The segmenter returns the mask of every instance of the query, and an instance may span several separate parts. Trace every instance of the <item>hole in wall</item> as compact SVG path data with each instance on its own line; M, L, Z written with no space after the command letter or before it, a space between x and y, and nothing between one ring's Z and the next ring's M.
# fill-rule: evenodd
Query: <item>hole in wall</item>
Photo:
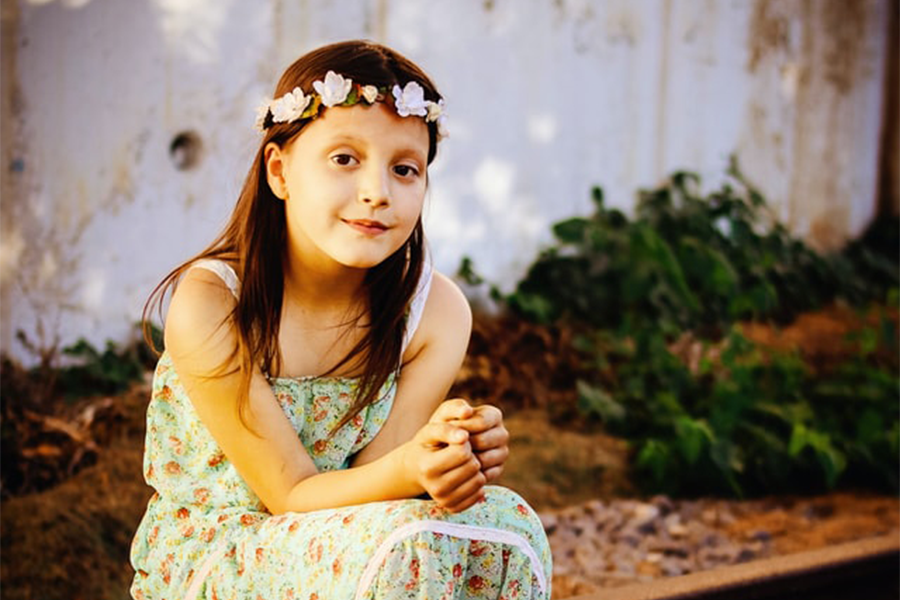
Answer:
M178 133L170 144L169 151L169 155L175 168L182 171L190 170L196 167L199 163L202 155L203 145L200 136L195 131L189 130Z

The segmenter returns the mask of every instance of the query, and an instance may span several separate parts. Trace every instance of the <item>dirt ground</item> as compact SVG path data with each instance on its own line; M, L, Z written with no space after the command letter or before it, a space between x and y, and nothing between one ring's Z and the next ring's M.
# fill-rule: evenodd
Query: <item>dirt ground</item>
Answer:
M0 513L0 581L3 597L9 600L125 600L132 573L127 559L131 538L151 492L142 480L141 467L145 409L150 393L145 383L112 399L117 424L97 453L97 461L60 484L42 492L4 499ZM501 483L521 493L538 511L551 511L582 504L590 500L638 497L629 477L627 443L582 425L573 411L574 401L566 391L577 368L568 350L566 333L509 323L477 322L470 356L461 374L456 392L504 406L511 435L511 455ZM810 497L779 497L727 502L734 519L720 526L731 536L752 535L761 530L769 532L775 553L785 554L868 537L882 531L896 531L900 525L900 498L846 490ZM765 330L747 329L748 336L761 342L798 344L796 337L817 335L816 343L808 344L813 359L828 361L831 351L847 331L846 322L857 317L834 310L814 317L816 324L775 335ZM564 598L580 591L562 581L556 582L554 598ZM528 356L544 358L526 363Z
M51 490L6 500L2 507L2 559L0 563L3 598L10 600L125 600L132 573L128 563L128 546L150 493L141 476L143 412L148 396L147 387L141 386L115 399L127 416L119 433L101 454L97 462ZM599 433L592 434L566 430L551 424L545 411L529 410L510 415L506 421L511 434L511 455L502 483L518 491L540 512L580 504L595 498L633 497L634 492L628 480L627 445L621 440ZM880 531L897 529L900 518L900 501L894 497L844 491L815 497L777 498L728 502L736 519L723 527L732 535L769 530L777 553L789 553L867 537ZM555 598L563 598L580 591L557 580Z

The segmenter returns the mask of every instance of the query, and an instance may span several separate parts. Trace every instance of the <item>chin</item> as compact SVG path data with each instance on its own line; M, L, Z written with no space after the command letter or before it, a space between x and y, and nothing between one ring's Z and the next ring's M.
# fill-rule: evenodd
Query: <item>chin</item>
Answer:
M355 269L370 269L384 262L390 255L388 255L375 257L365 256L340 257L336 259L343 265L348 268Z
M341 264L348 268L361 269L369 269L382 263L392 256L404 244L400 243L396 247L385 245L378 247L359 248L345 247L333 253L332 258Z

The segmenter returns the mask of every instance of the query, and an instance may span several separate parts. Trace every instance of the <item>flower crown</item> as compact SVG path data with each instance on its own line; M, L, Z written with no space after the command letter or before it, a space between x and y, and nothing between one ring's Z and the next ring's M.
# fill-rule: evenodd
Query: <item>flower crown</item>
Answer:
M323 82L320 80L313 83L314 92L306 94L298 87L276 99L266 101L258 108L256 124L258 130L263 131L275 123L289 123L308 118L312 119L317 118L324 108L336 106L352 106L362 102L368 105L389 101L388 88L371 85L361 85L332 71L328 71ZM436 122L438 139L448 136L444 124L445 119L443 98L437 102L425 100L423 87L415 81L410 81L402 88L395 84L391 90L394 108L400 117L414 116L423 117L427 123Z

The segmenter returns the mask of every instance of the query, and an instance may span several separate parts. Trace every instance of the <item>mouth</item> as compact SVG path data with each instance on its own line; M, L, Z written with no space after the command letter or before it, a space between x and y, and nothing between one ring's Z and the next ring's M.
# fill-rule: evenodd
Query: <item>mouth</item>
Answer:
M378 221L363 219L357 219L353 220L349 219L342 219L342 221L350 227L361 233L372 236L380 234L388 230L388 226Z

